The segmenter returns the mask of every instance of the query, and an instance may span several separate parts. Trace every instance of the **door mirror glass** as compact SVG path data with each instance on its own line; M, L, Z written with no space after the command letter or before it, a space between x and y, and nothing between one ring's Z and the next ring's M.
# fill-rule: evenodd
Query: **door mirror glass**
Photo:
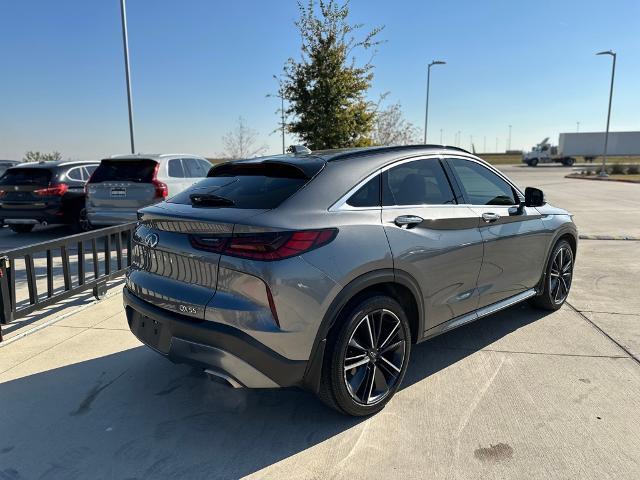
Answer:
M526 187L525 192L525 206L530 207L536 207L541 206L545 204L544 195L542 190L532 187Z

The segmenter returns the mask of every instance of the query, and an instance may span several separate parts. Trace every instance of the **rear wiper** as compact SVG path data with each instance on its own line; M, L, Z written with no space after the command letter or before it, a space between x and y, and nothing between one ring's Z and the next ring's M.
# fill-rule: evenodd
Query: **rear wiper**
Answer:
M235 202L227 198L212 194L191 194L190 197L191 203L195 206L235 206Z

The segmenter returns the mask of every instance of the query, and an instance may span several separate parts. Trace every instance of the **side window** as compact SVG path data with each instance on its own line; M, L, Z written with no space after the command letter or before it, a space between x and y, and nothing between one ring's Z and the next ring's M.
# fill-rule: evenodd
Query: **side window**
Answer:
M198 159L198 163L199 163L204 173L203 176L206 176L212 167L212 163L207 160Z
M194 178L205 177L208 172L203 166L201 162L197 159L193 158L183 158L183 164L185 168L185 173L186 177Z
M180 178L184 178L185 176L183 167L181 159L170 159L168 165L168 173L169 177Z
M87 181L96 169L97 167L97 165L90 165L85 167L84 167L86 178Z
M469 203L475 205L513 205L517 203L515 197L513 188L504 180L487 168L475 162L462 159L448 159L447 161L451 167L455 174L466 198Z
M394 205L432 205L455 204L455 198L448 180L438 159L425 159L404 163L390 169L383 173L382 183L383 193L383 205L387 206Z
M71 180L76 181L82 181L86 180L83 176L82 167L74 167L68 171L66 176Z
M377 175L370 180L353 194L346 202L349 206L356 207L380 207L380 175Z

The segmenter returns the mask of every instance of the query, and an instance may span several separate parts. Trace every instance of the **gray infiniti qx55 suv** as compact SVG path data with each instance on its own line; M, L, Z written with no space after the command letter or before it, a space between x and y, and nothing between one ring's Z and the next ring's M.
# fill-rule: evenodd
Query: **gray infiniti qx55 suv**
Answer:
M525 300L543 309L556 310L564 303L570 289L578 235L569 212L547 205L540 190L528 187L524 192L491 165L461 149L438 146L408 146L329 151L268 157L225 163L213 168L205 179L165 202L141 210L133 242L133 263L127 274L124 301L130 329L143 342L172 361L192 364L236 387L260 388L298 386L311 390L332 407L349 415L366 415L379 411L399 388L408 365L412 345Z

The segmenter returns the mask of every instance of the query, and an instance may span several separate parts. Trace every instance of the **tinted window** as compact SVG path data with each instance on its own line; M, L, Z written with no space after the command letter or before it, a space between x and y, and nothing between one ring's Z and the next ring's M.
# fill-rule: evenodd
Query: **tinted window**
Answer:
M346 203L351 206L356 207L376 207L380 206L380 175L377 175L370 180L353 194Z
M49 185L52 175L50 171L46 169L30 168L11 168L5 172L5 173L0 179L0 185Z
M148 183L152 181L157 162L150 160L103 160L94 173L91 179L91 183L98 183L111 181L116 182Z
M214 171L206 178L170 199L169 203L192 204L192 196L199 196L202 201L193 206L212 207L229 207L245 209L270 209L275 208L306 184L309 180L299 169L285 165L253 164L226 165L218 171L219 175Z
M455 199L447 178L439 161L435 159L426 159L401 164L383 173L383 205L427 205L456 204Z
M97 166L91 165L89 166L84 167L86 178L88 180L93 173L96 170Z
M181 178L185 177L182 161L179 159L173 159L168 162L168 173L169 177Z
M183 162L186 174L187 177L196 178L201 177L205 177L207 174L209 169L204 167L201 160L196 159L192 158L184 158Z
M513 205L517 203L514 196L514 192L512 188L507 182L487 168L475 162L461 159L449 159L448 161L457 177L464 194L469 203L475 205Z
M77 181L81 181L86 180L83 178L83 174L82 167L74 167L67 172L67 177L71 180Z

